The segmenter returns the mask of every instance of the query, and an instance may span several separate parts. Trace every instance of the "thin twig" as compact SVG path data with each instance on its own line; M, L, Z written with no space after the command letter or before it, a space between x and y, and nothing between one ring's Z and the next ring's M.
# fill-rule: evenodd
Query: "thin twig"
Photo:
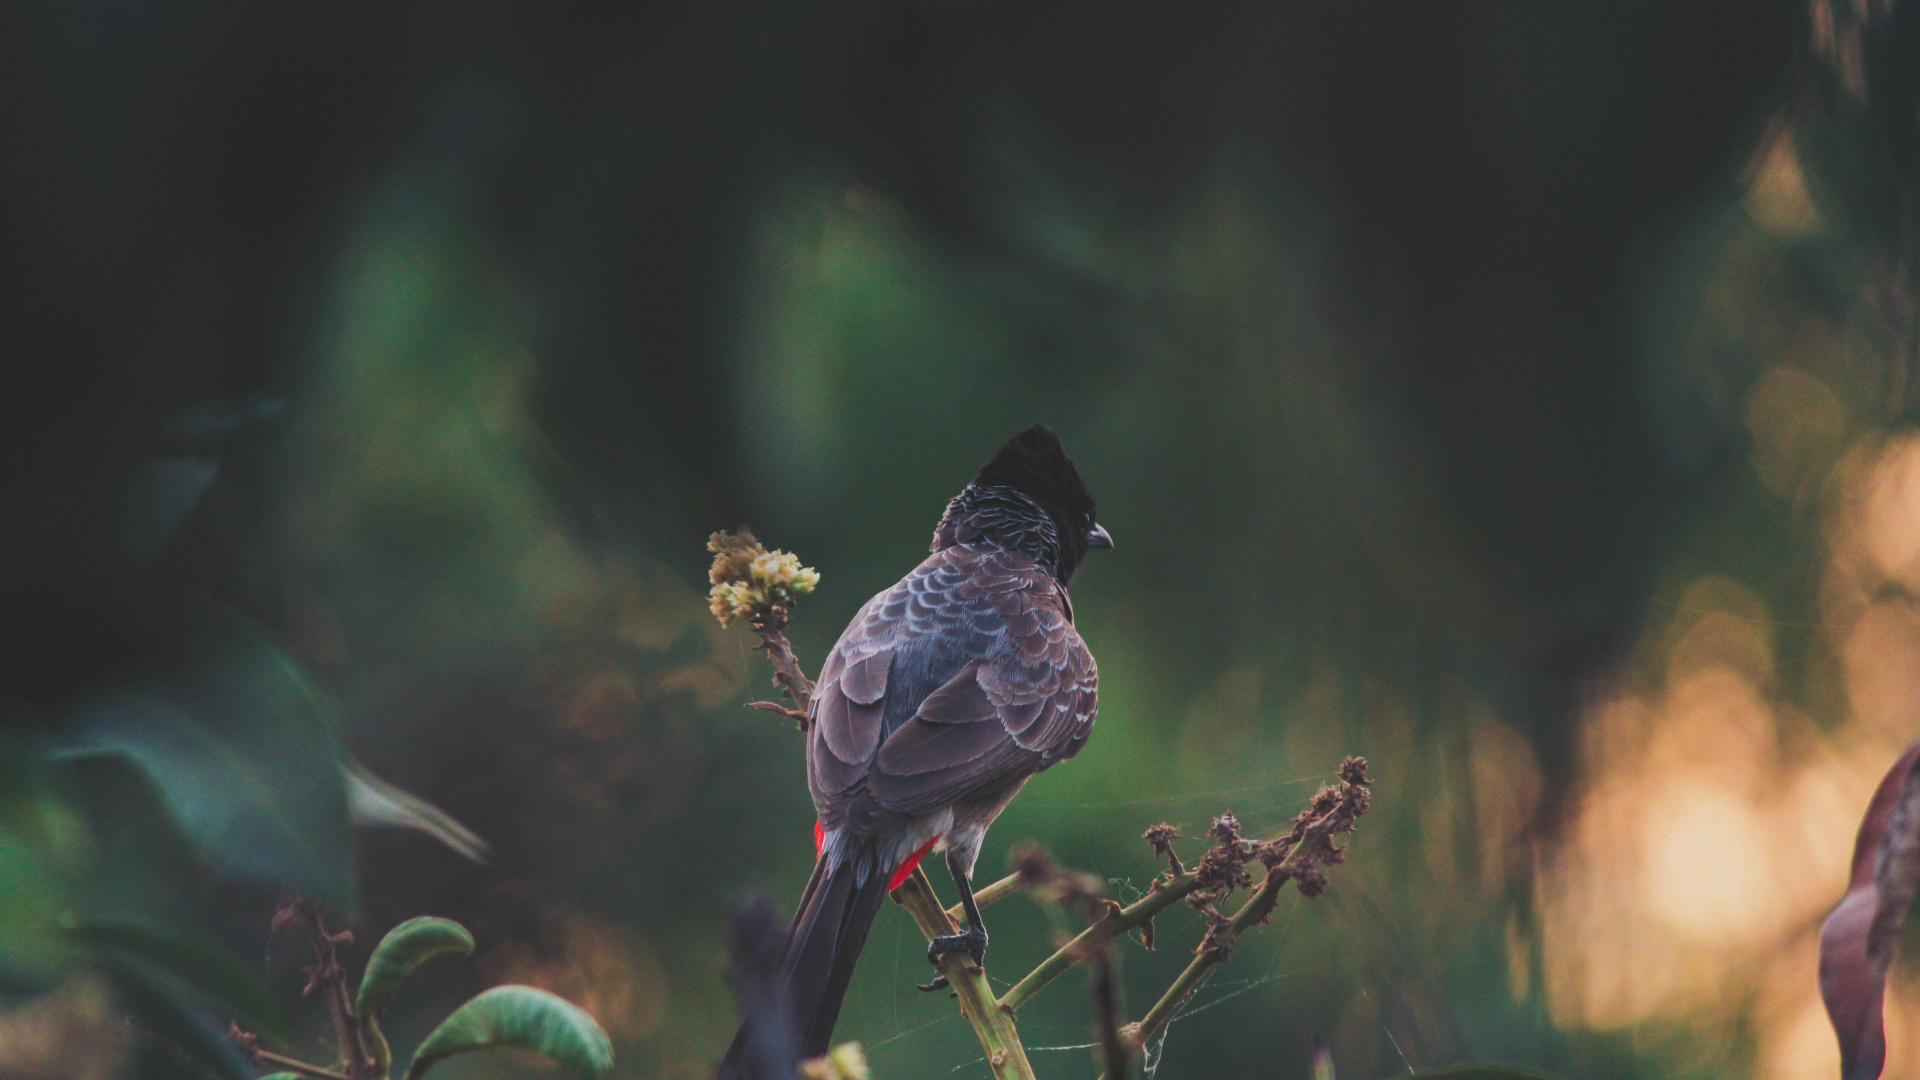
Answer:
M255 1066L274 1067L318 1080L347 1080L345 1074L283 1055L262 1049L257 1035L244 1030L236 1023L231 1023L226 1038Z
M257 1065L275 1068L320 1080L347 1080L346 1074L314 1065L265 1050L257 1049L252 1052L253 1061Z
M783 624L755 628L761 642L760 648L766 652L775 670L775 680L795 705L788 715L795 715L804 730L806 725L814 686L802 669L784 633ZM765 703L756 703L753 707L764 708Z
M316 907L302 900L295 900L288 909L308 926L315 950L316 963L304 993L309 998L325 994L335 1025L337 1040L344 1058L346 1080L374 1080L376 1069L361 1037L359 1018L355 1014L348 992L346 974L337 959L336 946L352 941L351 933L329 934Z
M1107 914L1056 951L1011 988L999 1001L1003 1007L1016 1011L1047 985L1087 956L1089 947L1101 935L1116 939L1133 929L1150 923L1156 914L1183 899L1200 886L1197 875L1190 871L1175 877L1156 879L1146 897L1117 911L1109 910Z
M809 714L805 711L796 709L771 701L755 701L747 703L747 707L758 710L782 715L795 720L801 724L803 731Z

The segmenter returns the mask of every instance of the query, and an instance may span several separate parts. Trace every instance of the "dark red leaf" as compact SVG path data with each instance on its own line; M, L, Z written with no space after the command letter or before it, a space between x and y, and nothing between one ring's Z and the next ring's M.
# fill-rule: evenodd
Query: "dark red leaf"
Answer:
M1863 818L1856 841L1849 890L1829 916L1822 930L1819 973L1822 996L1842 1049L1843 1080L1874 1080L1881 1075L1885 1056L1883 998L1886 975L1898 934L1920 878L1920 740L1916 740L1884 776Z

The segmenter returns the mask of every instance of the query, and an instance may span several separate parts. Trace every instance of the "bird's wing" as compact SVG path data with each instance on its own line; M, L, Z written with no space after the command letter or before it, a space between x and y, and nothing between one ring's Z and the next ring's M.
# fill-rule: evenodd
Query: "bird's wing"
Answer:
M1064 595L1046 572L1021 555L950 547L929 560L856 616L827 662L817 689L809 771L816 802L830 828L850 819L870 825L939 808L1048 767L1078 751L1092 725L1097 699L1097 668L1067 614Z

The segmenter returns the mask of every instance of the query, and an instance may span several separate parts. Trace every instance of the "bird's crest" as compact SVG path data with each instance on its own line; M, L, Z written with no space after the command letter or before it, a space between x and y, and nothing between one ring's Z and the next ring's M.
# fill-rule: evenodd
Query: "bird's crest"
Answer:
M1064 532L1084 528L1096 512L1094 499L1055 431L1047 424L1036 424L1010 437L989 461L981 467L973 482L976 487L1008 487L1030 497L1059 522Z

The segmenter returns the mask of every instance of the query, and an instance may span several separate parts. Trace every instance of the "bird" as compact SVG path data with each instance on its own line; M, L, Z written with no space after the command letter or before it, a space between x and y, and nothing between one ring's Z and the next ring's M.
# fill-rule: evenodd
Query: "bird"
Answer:
M965 930L930 942L929 962L959 951L981 966L989 940L970 882L987 829L1033 775L1077 754L1088 739L1097 712L1098 666L1076 627L1068 587L1090 549L1112 549L1114 540L1095 519L1096 503L1053 428L1038 423L1010 437L944 509L926 560L857 611L824 662L808 710L807 777L816 812L816 865L792 921L780 973L788 1019L801 1057L817 1057L827 1050L858 957L885 895L901 885L929 852L942 852L967 918ZM723 1080L746 1075L748 1061L766 1059L752 1050L754 1018L746 1018L718 1071ZM921 989L945 986L943 976Z

